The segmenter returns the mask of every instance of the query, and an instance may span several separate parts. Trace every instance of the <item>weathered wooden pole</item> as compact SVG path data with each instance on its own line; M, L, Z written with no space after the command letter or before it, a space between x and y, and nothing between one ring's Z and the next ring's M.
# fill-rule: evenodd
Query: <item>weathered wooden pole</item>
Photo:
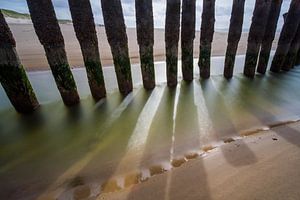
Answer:
M103 74L99 53L97 35L93 16L90 0L69 0L69 4L74 27L77 38L80 44L87 73L88 79L89 84L92 96L97 101L105 97L106 96L106 92Z
M300 25L299 23L298 28L296 34L294 38L291 43L290 47L283 64L282 66L282 70L288 71L296 65L297 56L298 50L299 52L300 42Z
M278 43L278 45L274 56L270 70L273 72L280 72L283 66L285 58L288 53L291 44L296 34L300 21L300 0L292 0L285 22L282 29Z
M167 83L169 87L174 87L177 85L178 61L178 46L179 40L180 18L180 9L181 1L179 0L167 0L166 20L165 21L165 39L166 51L167 79Z
M47 59L53 74L55 80L65 105L70 106L74 105L79 103L79 97L74 79L71 71L69 66L65 50L64 40L56 17L53 5L51 0L27 0L28 5L34 27L38 37L45 50Z
M0 81L10 101L17 111L21 113L29 113L35 110L39 105L34 92L23 67L17 54L16 49L16 44L12 34L9 28L1 11L0 12Z
M256 0L255 6L252 19L252 23L250 29L248 37L248 41L244 69L244 75L250 78L253 78L255 74L258 57L259 52L264 35L266 29L266 25L268 20L269 12L271 5L272 0Z
M294 64L299 65L300 65L300 49L297 54L296 63Z
M136 16L137 34L137 38L139 46L140 58L142 75L143 79L143 84L145 89L153 89L155 86L155 79L154 60L153 56L154 34L154 26L153 15L152 0L135 0Z
M245 0L233 0L233 4L232 8L230 24L228 37L227 42L227 47L225 60L224 73L224 77L228 79L232 78L233 74L234 67L237 49L238 48L238 44L240 40L242 32L243 23L244 15L244 10Z
M128 43L128 39L126 33L126 29L123 14L121 2L120 0L101 0L102 10L103 14L106 33L111 49L113 57L116 74L119 88L120 92L124 95L126 95L131 92L133 88L132 81L130 61L129 56Z
M198 65L200 69L200 77L206 79L210 77L210 69L211 49L211 45L213 38L214 31L215 17L215 0L203 0L203 4L202 19L201 26L200 47L200 52Z
M195 35L195 27L196 15L195 17L196 9L196 0L183 0L182 5L182 11L181 32L181 39L182 67L182 71L183 79L186 81L192 81L193 79L193 47Z
M265 74L267 68L273 41L275 37L278 21L281 9L282 4L282 0L274 0L271 2L271 6L267 23L263 39L259 56L259 58L257 70L258 73Z

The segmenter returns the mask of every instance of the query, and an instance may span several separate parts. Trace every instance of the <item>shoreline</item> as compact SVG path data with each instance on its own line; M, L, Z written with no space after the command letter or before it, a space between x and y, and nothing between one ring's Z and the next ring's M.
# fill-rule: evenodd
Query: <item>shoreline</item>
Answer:
M49 66L45 54L44 50L36 35L32 24L14 24L10 23L9 25L15 38L17 46L17 51L21 61L26 71L38 71L49 70ZM78 68L84 66L82 55L79 43L76 37L72 24L60 24L61 30L65 40L65 47L69 63L72 68ZM113 61L109 44L108 43L104 26L96 26L101 62L103 67L113 66ZM165 61L165 43L160 41L164 41L164 29L154 29L154 61L156 62ZM127 32L129 52L129 56L132 64L137 64L140 62L139 57L139 47L137 43L136 28L127 28ZM224 32L215 32L212 47L212 57L225 56L227 45L227 37L228 33ZM243 33L240 40L237 52L237 55L243 55L246 53L248 33ZM199 56L200 36L200 32L196 30L196 37L194 41L194 57L196 60ZM273 44L273 51L276 47L278 38L278 34L277 34ZM180 40L179 42L178 57L179 61L181 58L181 53Z
M166 171L154 175L150 179L140 183L131 185L122 189L118 188L114 191L100 193L95 199L99 200L110 199L163 199L166 195L171 199L180 199L187 198L191 200L202 199L267 199L294 199L299 196L298 188L300 184L299 173L296 174L300 161L297 157L300 153L298 147L300 143L300 138L296 135L300 129L300 125L299 120L288 124L283 123L268 130L264 130L255 134L243 137L221 145L212 149L196 157L183 162L178 166ZM81 194L83 186L79 186L72 189L73 194ZM249 159L249 151L254 155ZM224 158L227 153L232 158ZM246 145L249 150L242 150ZM260 188L264 184L264 189ZM292 162L295 165L291 166ZM267 178L266 173L269 175Z

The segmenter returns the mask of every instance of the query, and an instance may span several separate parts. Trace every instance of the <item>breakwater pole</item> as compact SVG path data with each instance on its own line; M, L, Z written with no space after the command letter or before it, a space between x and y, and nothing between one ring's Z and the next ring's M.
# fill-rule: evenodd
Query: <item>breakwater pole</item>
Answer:
M181 32L181 42L182 64L182 70L183 80L188 81L188 82L192 81L194 77L193 72L193 47L195 36L195 32L196 10L196 0L183 0L182 3L182 11Z
M272 0L256 0L252 20L248 37L248 41L244 69L244 74L246 77L253 78L255 74L258 57L259 52L262 42L266 28L267 23Z
M297 58L297 54L299 50L300 44L300 25L299 23L298 28L296 34L291 44L288 52L285 59L283 64L282 66L282 70L288 71L293 68L296 64Z
M278 21L281 9L282 4L282 0L274 0L271 2L271 6L267 23L263 39L259 56L259 58L257 70L258 73L265 74L267 69L269 59L273 41L275 37Z
M97 101L105 97L106 96L106 92L103 74L100 58L97 35L93 16L90 0L68 0L69 4L73 23L74 29L82 51L83 58L87 73L88 81L93 98Z
M225 58L224 73L224 77L228 79L232 78L233 74L234 67L237 49L238 48L238 44L240 40L242 32L244 15L245 0L233 0L233 3L231 15L230 24L227 42L227 46Z
M140 59L143 82L143 84L145 89L150 90L155 87L155 78L154 59L153 55L154 35L154 26L153 13L152 0L135 0L136 16L137 38L139 46Z
M166 57L167 85L170 87L174 87L176 86L178 82L177 78L178 72L178 46L179 40L180 18L180 9L181 1L179 0L167 0L166 18L165 23L165 39Z
M200 49L198 65L200 69L200 77L204 79L206 79L210 77L211 47L211 46L213 39L214 32L215 16L215 0L203 0L203 6L202 17L201 26L200 45Z
M300 65L300 49L297 54L296 63L294 64L299 65Z
M37 35L39 39L45 50L47 59L59 91L65 105L70 106L74 105L79 103L80 99L78 94L76 84L71 71L69 65L67 58L65 49L64 40L56 17L53 5L51 0L27 0L28 5L32 21Z
M17 111L21 113L28 113L32 112L39 107L39 104L36 97L32 87L30 83L16 51L16 43L10 30L1 11L0 12L0 81L10 101Z
M124 20L121 2L120 0L101 0L101 3L104 21L105 28L108 41L110 45L113 58L115 70L117 78L119 90L124 96L130 93L133 88L132 79L130 62L128 46L128 40L126 32L126 28Z
M278 43L278 44L272 63L270 70L273 72L280 72L283 67L285 59L289 51L291 44L293 41L297 32L300 21L300 0L292 0L291 4L282 29Z

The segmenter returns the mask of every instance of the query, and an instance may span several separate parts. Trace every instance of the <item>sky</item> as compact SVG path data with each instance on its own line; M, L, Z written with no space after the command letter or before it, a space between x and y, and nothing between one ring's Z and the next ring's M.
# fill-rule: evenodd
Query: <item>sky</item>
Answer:
M232 0L216 0L216 20L215 29L221 31L228 31L230 19L232 4ZM166 5L166 0L153 0L153 8L155 28L164 28ZM125 21L127 27L135 27L135 9L134 0L121 0L122 4ZM23 13L29 13L27 5L26 0L0 0L0 8L8 9ZM59 19L71 19L71 17L68 4L68 0L52 0L54 5L56 14ZM245 7L244 19L243 30L248 31L251 23L251 19L254 7L255 0L246 0ZM89 0L91 1L94 17L97 24L103 24L103 18L101 9L100 0ZM196 25L196 29L200 30L201 19L202 7L203 0L197 0ZM281 15L288 11L289 5L291 0L283 0ZM278 32L282 27L283 23L283 19L281 16L278 23Z

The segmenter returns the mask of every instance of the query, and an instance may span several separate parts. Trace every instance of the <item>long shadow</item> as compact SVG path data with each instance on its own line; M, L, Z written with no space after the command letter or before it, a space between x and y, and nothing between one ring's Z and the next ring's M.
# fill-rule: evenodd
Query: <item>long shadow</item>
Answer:
M173 117L176 89L165 88L160 104L153 120L149 131L142 158L141 157L140 167L143 169L148 169L152 166L156 166L165 162L169 162L170 158L170 150L172 147L173 123ZM128 194L127 199L129 200L137 199L141 199L138 197L144 196L144 199L164 199L165 191L167 180L163 180L156 183L153 188L147 187L142 187L138 190L133 191ZM146 196L141 194L151 194L151 196Z
M175 121L174 146L174 158L178 157L179 158L190 151L194 151L200 149L201 142L200 137L201 132L200 131L198 119L197 107L195 104L194 86L195 82L189 83L182 81L181 83L180 92L177 105ZM166 194L167 199L186 199L187 197L191 199L203 199L207 200L211 199L210 191L207 180L207 176L206 171L202 158L199 158L194 166L197 166L192 169L192 172L183 170L174 170L169 173L169 185ZM185 183L193 183L193 187L186 187L182 188ZM180 192L177 190L181 187Z
M141 88L141 91L136 95L132 101L117 119L112 123L108 129L104 130L103 136L99 142L96 146L97 151L90 162L83 168L77 176L83 177L87 177L86 179L90 181L94 181L101 182L108 180L112 176L121 160L126 152L129 140L131 136L136 125L138 119L147 101L151 94L151 91L147 91Z
M270 112L275 112L275 109L281 109L281 107L285 104L276 105L272 105L270 98L272 98L273 97L267 95L263 96L260 94L262 93L258 85L252 80L243 77L239 77L238 79L239 83L237 87L234 89L236 89L239 96L243 105L247 110L250 113L254 116L264 125L266 125L271 122L275 122L278 121L280 116L276 116ZM272 89L274 87L269 88L269 93L272 93Z
M223 137L235 134L236 136L237 131L229 115L230 112L228 111L223 98L214 87L211 79L209 80L201 80L201 85L206 106L214 129L216 134L217 139L227 139ZM228 163L232 164L231 165L239 167L240 166L249 165L258 162L254 154L248 146L242 141L240 141L240 145L238 151L242 151L244 154L234 154L230 151L224 146L221 146L221 149L224 156ZM248 159L238 158L242 155Z
M249 108L249 112L250 112L255 116L263 123L268 124L266 123L276 124L278 121L278 116L275 116L267 110L261 105L252 103L252 102L256 102L254 100L255 95L255 91L249 89L246 83L250 84L246 79L245 81L241 81L240 93L244 92L242 91L247 91L252 98L248 99L245 101L245 105ZM280 126L282 127L277 127L272 130L277 133L282 137L288 141L288 142L297 146L300 147L300 131L297 130L288 126ZM273 92L275 91L270 91ZM291 119L286 119L289 120Z
M180 93L176 95L175 89L166 88L162 99L150 129L141 166L145 168L158 163L166 161L169 162L169 160L178 156L182 158L187 151L192 149L195 150L199 149L199 129L198 124L197 109L194 103L194 87L193 83L188 84L183 82L181 82ZM207 181L207 177L202 159L197 159L197 168L193 170L193 173L187 172L183 170L172 170L165 174L159 177L157 182L149 187L142 185L139 189L133 190L131 192L127 197L128 200L140 199L141 195L145 199L186 199L188 196L192 198L210 200L210 194ZM184 183L188 183L192 182L198 186L184 187ZM176 101L177 97L178 95L178 102ZM179 187L181 191L178 192Z
M20 155L17 159L11 158L8 166L0 173L1 179L0 184L3 189L0 194L0 198L8 199L35 199L41 194L66 171L81 160L85 158L88 153L94 149L95 143L102 144L106 143L107 138L112 138L110 148L114 147L113 143L115 142L121 152L126 145L129 137L136 122L138 116L150 94L144 91L140 91L124 110L119 119L115 120L104 134L101 127L111 115L116 108L120 105L122 98L115 98L112 102L108 100L103 103L96 108L93 103L83 101L80 107L69 110L64 107L61 102L43 106L42 113L45 121L40 125L38 120L24 120L15 122L15 126L5 129L6 133L2 134L6 137L5 153L12 155ZM89 180L88 174L80 174L83 169L79 169L78 174L85 181ZM116 155L115 160L119 160L122 155L116 150L112 156ZM66 184L76 177L69 177ZM106 154L101 151L97 156ZM9 133L14 133L11 140ZM99 139L98 134L105 135ZM131 120L124 123L124 119ZM29 125L35 122L35 126ZM92 161L89 166L95 164ZM92 173L98 174L96 170ZM102 166L98 162L98 167ZM3 159L2 154L0 160ZM33 135L32 131L36 132Z

